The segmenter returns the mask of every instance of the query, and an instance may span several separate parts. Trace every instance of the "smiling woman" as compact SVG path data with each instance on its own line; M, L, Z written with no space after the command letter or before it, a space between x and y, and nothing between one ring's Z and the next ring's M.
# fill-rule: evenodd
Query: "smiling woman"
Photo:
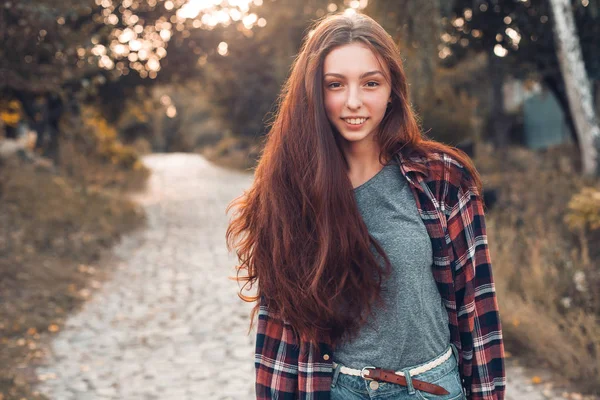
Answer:
M504 396L504 348L488 248L479 175L466 153L422 136L409 100L408 87L399 52L389 34L372 19L362 14L345 12L323 18L307 35L282 92L280 105L256 170L253 186L227 208L238 207L227 232L228 249L237 248L239 281L259 286L255 297L239 296L248 301L257 301L258 323L255 358L257 399L367 399L375 397L390 399L501 400Z

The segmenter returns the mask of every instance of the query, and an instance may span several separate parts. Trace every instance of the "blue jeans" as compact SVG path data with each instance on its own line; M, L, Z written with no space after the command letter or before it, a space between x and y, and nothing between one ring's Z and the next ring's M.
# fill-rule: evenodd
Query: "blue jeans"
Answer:
M462 387L457 361L457 349L451 344L453 352L452 356L440 365L428 371L417 375L415 379L439 385L448 391L448 395L436 395L416 390L412 384L412 380L408 371L431 361L427 361L422 364L408 367L402 370L407 380L408 386L385 382L379 382L370 386L371 381L355 376L340 373L340 364L335 368L331 388L331 400L364 400L368 399L389 400L467 400Z

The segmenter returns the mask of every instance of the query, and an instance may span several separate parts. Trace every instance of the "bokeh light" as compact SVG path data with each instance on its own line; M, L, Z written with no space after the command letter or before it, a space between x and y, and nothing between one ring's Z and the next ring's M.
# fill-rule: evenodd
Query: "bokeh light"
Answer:
M508 50L505 48L500 44L496 44L494 48L494 54L499 57L504 57L508 54Z
M249 11L251 6L261 7L264 0L168 0L161 2L150 0L141 3L137 0L122 0L120 5L110 0L94 0L102 9L99 21L115 27L109 37L109 45L102 45L96 37L91 39L93 46L87 50L84 46L76 50L79 61L95 64L104 69L116 69L119 74L126 74L130 68L139 72L141 77L149 77L154 79L161 68L160 63L167 55L169 43L176 34L181 39L189 38L193 29L213 29L218 25L227 26L233 23L240 23L241 31L247 36L251 36L253 27L264 28L267 24L267 19ZM137 13L156 7L160 2L165 10L174 13L159 18L153 24L148 24ZM217 48L218 55L225 56L229 53L228 44L222 41ZM351 0L353 8L362 8L367 2L363 0ZM115 68L115 63L119 60L128 60L129 66L121 64L120 68ZM60 17L57 21L60 25L65 23L64 18ZM195 55L203 52L193 48ZM198 66L202 64L199 58ZM41 37L46 36L40 32ZM83 65L78 61L77 65Z
M217 50L220 55L225 56L228 54L228 45L226 42L223 42L219 43Z

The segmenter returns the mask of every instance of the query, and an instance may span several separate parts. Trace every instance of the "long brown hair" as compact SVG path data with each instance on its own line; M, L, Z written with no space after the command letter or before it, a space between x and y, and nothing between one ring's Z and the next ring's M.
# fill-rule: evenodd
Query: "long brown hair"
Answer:
M391 74L392 102L381 123L376 138L381 149L380 160L391 160L397 152L426 156L434 152L445 152L468 169L477 187L481 188L479 177L467 155L459 150L427 138L422 134L409 100L408 88L398 49L390 35L374 20L362 14L334 14L319 20L304 40L279 99L279 107L269 131L251 188L228 205L227 212L235 206L235 213L225 234L229 251L235 248L240 263L237 267L237 280L244 283L238 295L247 302L257 301L262 295L270 311L290 324L299 338L315 343L326 342L335 345L345 335L351 337L356 334L376 304L381 304L381 282L391 270L390 262L381 246L370 236L358 210L347 170L348 166L338 141L339 136L326 116L323 94L323 66L326 55L336 47L355 42L364 43L388 66ZM246 296L241 292L252 287L257 282L257 296ZM251 316L250 329L259 306L257 302Z

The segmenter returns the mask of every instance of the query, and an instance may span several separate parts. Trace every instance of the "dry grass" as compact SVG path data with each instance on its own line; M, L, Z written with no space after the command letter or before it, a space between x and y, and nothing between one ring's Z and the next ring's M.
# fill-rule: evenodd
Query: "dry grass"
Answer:
M37 379L33 369L44 357L44 343L50 336L62 329L66 316L81 305L109 272L93 267L119 239L122 234L142 226L145 220L142 209L123 199L122 192L134 188L142 188L148 174L144 167L129 171L78 154L63 143L62 166L55 170L39 167L14 159L3 162L0 168L0 345L0 396L3 400L44 398L33 392L31 386Z
M483 177L485 187L497 187L501 193L495 208L487 214L488 236L507 348L532 364L546 364L577 384L584 391L600 394L600 278L600 257L594 249L598 248L598 231L580 231L573 233L565 222L571 198L587 186L600 190L600 181L581 178L576 172L577 152L573 147L564 146L552 149L544 154L536 153L521 149L512 149L505 154L495 154L488 148L480 147L475 162Z

